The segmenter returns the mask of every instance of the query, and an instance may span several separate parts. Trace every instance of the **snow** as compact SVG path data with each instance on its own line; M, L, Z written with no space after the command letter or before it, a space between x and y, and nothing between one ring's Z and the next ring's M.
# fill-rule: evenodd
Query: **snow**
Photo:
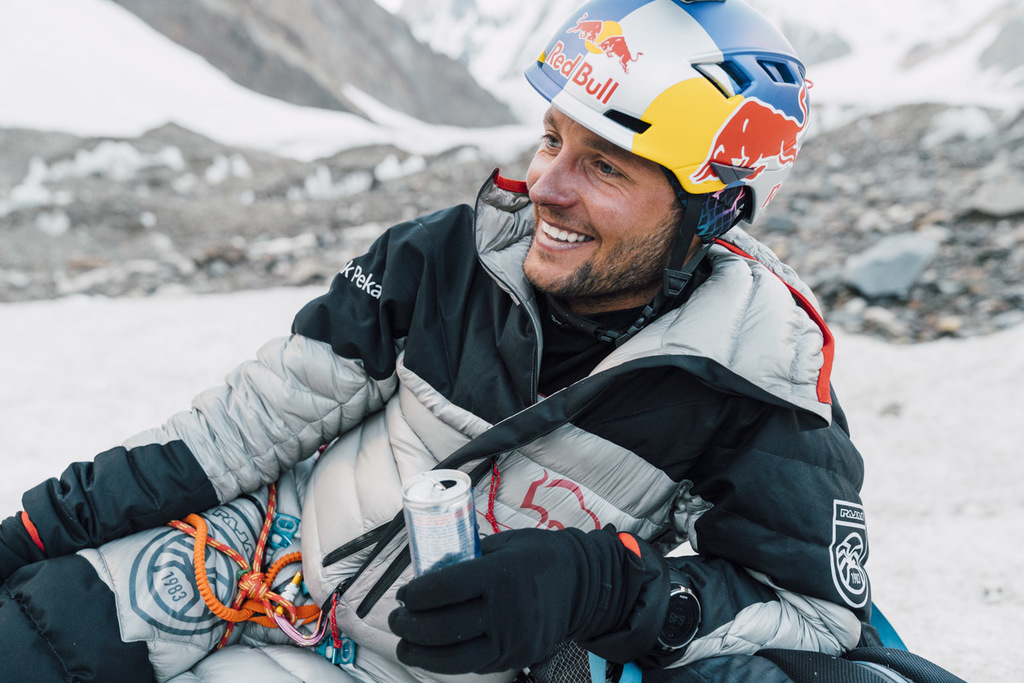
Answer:
M995 132L996 127L985 111L978 107L971 106L958 109L952 109L941 112L934 117L931 130L923 138L921 142L923 148L928 149L938 146L947 141L961 137L967 140L979 140Z
M5 0L0 6L0 126L63 131L84 136L113 136L134 137L170 121L226 144L252 148L304 160L320 158L353 146L392 142L407 150L423 154L441 151L462 144L474 144L507 156L509 147L521 149L537 138L536 126L508 126L486 129L466 129L417 123L395 112L390 119L376 124L354 115L289 104L246 89L232 81L200 57L164 37L128 11L107 0ZM376 102L374 111L383 116L388 108ZM359 104L375 105L365 94Z
M866 477L863 492L871 542L870 573L876 600L911 649L938 661L969 681L1017 681L1024 666L1024 656L1015 641L1024 630L1024 501L1019 482L1024 470L1021 448L1024 443L1024 387L1024 326L987 337L898 346L860 337L839 334L834 384L849 418L854 440L866 458Z
M1024 330L1024 326L987 337L901 346L838 332L834 383L867 466L863 492L870 532L870 570L876 600L910 648L972 681L1015 681L1024 667L1024 655L1015 640L1024 630L1024 500L1019 483L1024 477L1024 422L1020 418L1024 395ZM0 503L5 515L20 509L19 494L74 460L87 459L187 407L195 393L219 382L231 367L253 356L260 343L288 332L293 313L322 290L304 287L210 296L165 296L145 299L67 298L62 300L0 305L0 441L7 452L5 477L0 482Z
M1005 0L861 0L855 3L833 3L816 0L751 0L751 4L776 23L797 22L825 33L834 33L851 45L852 52L845 57L809 66L808 76L815 84L814 103L865 111L884 109L897 104L928 102L983 105L1012 111L1024 106L1024 91L1012 79L996 70L980 70L979 57L1001 28L999 8L1008 4ZM921 56L916 60L907 59L914 54Z

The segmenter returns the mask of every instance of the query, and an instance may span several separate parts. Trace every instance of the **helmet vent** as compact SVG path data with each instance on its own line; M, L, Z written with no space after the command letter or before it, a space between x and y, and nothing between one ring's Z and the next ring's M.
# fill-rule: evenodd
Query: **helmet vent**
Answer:
M695 64L694 68L722 93L727 99L746 89L753 80L734 62L727 61L715 64Z
M604 116L615 122L629 129L638 134L643 134L652 124L618 110L609 110L604 113Z
M759 64L772 80L778 83L784 83L793 84L797 83L797 79L788 64L781 62L762 60L758 60Z

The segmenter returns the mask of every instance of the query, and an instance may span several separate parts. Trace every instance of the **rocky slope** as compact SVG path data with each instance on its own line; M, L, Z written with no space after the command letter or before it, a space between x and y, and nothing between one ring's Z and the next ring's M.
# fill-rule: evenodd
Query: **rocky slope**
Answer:
M87 139L22 130L0 130L0 280L0 301L19 301L79 294L143 296L172 291L208 292L325 282L389 224L456 203L472 201L479 184L498 162L469 147L430 158L416 157L388 147L361 148L309 163L224 146L172 125L133 139ZM749 228L806 277L820 299L830 324L903 342L983 334L1024 322L1024 120L1003 121L983 110L918 105L863 119L808 139L789 182L758 224ZM531 152L527 150L502 170L511 177L524 176Z
M201 56L236 82L257 92L295 104L364 114L345 92L353 87L396 110L426 122L463 126L494 125L513 121L508 109L474 81L465 66L435 52L416 41L407 25L370 0L211 0L114 0L168 37Z
M954 109L936 105L918 105L860 119L844 127L812 138L804 147L792 175L764 221L752 230L804 275L826 307L829 321L855 331L867 330L895 340L912 341L987 333L1024 322L1024 118L1002 121L993 113L974 108Z

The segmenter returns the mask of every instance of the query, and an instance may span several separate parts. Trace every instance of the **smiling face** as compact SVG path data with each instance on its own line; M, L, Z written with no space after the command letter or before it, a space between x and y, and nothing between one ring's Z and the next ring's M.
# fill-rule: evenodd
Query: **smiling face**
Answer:
M588 314L640 306L650 301L662 284L662 276L681 211L672 189L658 164L632 154L606 141L552 107L545 116L545 133L527 174L527 184L534 209L537 228L524 264L525 277L537 288L565 299L575 313Z

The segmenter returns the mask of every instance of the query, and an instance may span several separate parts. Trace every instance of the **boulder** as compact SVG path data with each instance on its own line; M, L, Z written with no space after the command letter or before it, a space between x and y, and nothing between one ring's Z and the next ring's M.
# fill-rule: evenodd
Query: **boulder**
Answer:
M934 237L913 233L907 233L885 237L866 250L852 256L847 260L843 274L843 281L869 298L879 298L888 296L905 297L938 251L939 243Z

